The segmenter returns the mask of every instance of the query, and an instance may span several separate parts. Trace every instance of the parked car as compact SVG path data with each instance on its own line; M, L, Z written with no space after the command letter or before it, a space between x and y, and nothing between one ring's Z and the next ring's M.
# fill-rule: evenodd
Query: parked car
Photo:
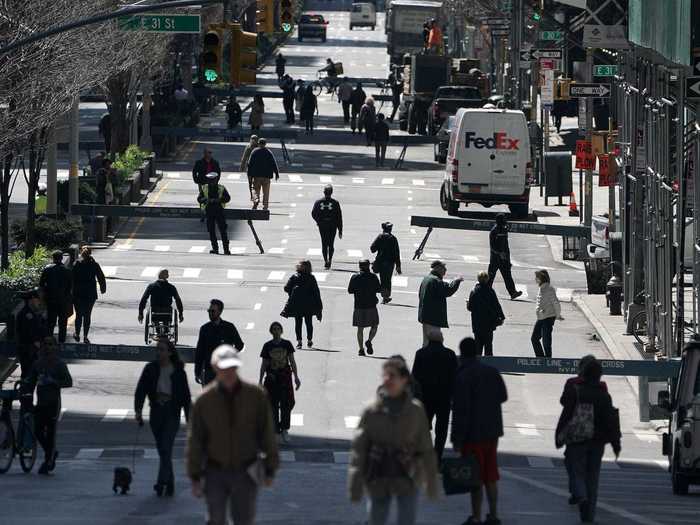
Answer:
M457 116L451 115L444 121L436 134L436 141L434 144L434 160L442 164L446 163L449 142L451 133L452 133Z
M302 42L304 38L319 38L322 42L326 42L327 27L328 23L321 14L302 14L299 21L298 28L298 41Z
M352 31L354 27L370 27L374 31L376 24L376 8L374 4L368 3L353 3L350 15L349 29Z

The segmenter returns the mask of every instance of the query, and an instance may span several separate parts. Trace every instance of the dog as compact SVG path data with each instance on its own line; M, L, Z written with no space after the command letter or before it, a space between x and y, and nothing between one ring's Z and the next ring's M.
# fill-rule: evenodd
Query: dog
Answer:
M116 467L114 470L113 491L116 495L119 489L121 495L126 495L130 489L130 485L132 481L132 474L129 468L125 467Z

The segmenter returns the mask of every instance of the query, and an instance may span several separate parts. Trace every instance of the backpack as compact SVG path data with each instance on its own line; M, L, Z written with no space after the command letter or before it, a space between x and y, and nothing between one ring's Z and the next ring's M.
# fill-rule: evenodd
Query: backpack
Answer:
M587 441L593 438L595 430L594 407L593 403L581 403L579 399L579 387L575 386L576 396L576 403L572 417L568 421L557 435L556 440L558 445L567 445L579 443Z

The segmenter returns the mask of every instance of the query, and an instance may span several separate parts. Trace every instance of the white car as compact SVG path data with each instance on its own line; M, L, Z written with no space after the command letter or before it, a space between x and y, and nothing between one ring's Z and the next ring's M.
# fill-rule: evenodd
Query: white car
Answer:
M376 23L376 9L373 3L353 3L350 14L349 30L353 30L356 27L370 27L374 31Z

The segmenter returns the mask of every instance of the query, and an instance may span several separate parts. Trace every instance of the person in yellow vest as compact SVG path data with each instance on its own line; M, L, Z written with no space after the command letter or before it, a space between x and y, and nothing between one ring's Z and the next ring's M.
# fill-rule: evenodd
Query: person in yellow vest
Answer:
M205 213L206 220L212 247L210 254L219 254L218 243L216 233L216 227L218 226L224 250L224 255L230 255L229 244L229 240L227 236L227 225L223 210L231 199L229 194L225 187L219 183L219 175L215 172L211 172L206 175L207 184L201 184L198 199L201 208Z
M38 183L37 194L35 198L35 215L45 215L47 211L47 186L43 183Z

